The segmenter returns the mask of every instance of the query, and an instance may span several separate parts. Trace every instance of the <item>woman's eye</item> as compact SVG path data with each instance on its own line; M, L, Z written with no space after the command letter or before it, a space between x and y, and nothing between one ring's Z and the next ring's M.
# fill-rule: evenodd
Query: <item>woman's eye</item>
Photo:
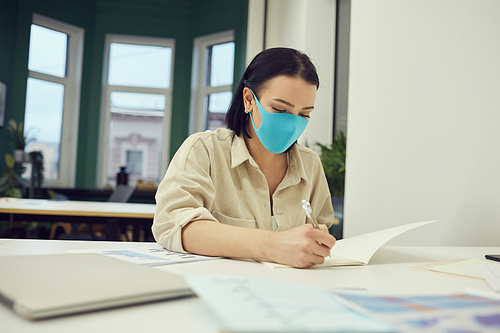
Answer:
M280 109L276 107L273 106L272 108L273 110L274 111L278 113L287 113L288 111L284 109ZM310 119L310 115L302 113L299 113L298 116L308 119Z
M283 113L287 111L283 109L279 109L275 107L272 107L274 111Z

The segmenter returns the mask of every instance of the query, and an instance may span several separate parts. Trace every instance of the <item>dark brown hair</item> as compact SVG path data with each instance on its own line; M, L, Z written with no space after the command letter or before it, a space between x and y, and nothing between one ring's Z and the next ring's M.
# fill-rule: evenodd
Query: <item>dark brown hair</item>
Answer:
M315 67L308 56L301 52L295 49L279 47L267 49L259 53L251 62L246 69L235 91L228 111L226 115L225 121L227 128L234 130L235 134L239 136L242 133L249 136L246 131L245 124L248 119L248 114L244 113L243 90L247 86L259 97L261 90L268 80L280 75L300 78L319 87L319 79Z

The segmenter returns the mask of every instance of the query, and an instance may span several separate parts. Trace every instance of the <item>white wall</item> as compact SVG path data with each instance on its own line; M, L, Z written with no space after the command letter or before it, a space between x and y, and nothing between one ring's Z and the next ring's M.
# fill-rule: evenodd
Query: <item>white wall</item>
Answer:
M415 230L394 240L389 244L433 245L499 246L500 239L500 0L352 0L347 162L344 236L347 237L383 228L421 220L438 219L438 223Z
M247 35L246 54L246 64L248 65L255 55L256 55L263 50L264 39L265 17L265 0L249 0L248 11Z
M299 141L303 143L307 141L311 147L316 141L325 144L331 144L333 132L334 50L336 0L269 0L267 10L266 48L282 46L299 49L309 56L316 67L320 80L320 87L317 94L315 109L312 115L311 120ZM264 0L249 0L249 10L247 42L247 64L262 48L264 31L262 27L264 12Z

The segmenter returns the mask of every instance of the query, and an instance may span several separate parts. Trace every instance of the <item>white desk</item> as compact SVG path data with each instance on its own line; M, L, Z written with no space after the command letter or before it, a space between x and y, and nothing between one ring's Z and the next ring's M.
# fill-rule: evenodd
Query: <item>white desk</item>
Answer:
M15 215L20 214L56 216L68 216L99 217L124 218L153 218L155 209L155 204L126 203L108 202L78 201L64 201L37 199L2 198L0 201L0 213L11 214Z
M369 265L365 266L307 269L280 268L274 269L259 263L226 259L161 266L156 269L182 274L188 273L255 276L314 285L328 290L335 288L364 288L376 290L426 294L433 293L454 293L468 287L486 291L491 291L484 280L433 275L408 271L404 268L417 265L421 263L458 259L483 258L486 253L500 253L500 247L489 248L465 247L394 247L388 246L380 249L374 256ZM0 306L0 325L2 331L9 332L141 332L218 332L219 324L218 319L202 301L195 297L181 299L51 319L35 322L29 322L17 316L4 306ZM128 243L106 242L29 240L14 240L0 239L0 256L63 253L68 249L142 247L148 243Z
M156 204L122 203L110 202L72 201L63 201L35 199L2 198L0 201L0 218L9 221L35 221L58 222L71 222L86 223L93 222L106 224L106 219L113 218L125 221L134 225L134 240L138 240L138 223L152 223ZM117 238L117 234L113 237Z

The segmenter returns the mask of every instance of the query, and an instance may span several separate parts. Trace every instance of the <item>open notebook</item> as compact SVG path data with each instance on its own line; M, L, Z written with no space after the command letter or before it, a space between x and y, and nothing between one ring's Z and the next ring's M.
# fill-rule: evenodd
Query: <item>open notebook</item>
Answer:
M373 232L368 233L352 237L346 239L338 240L330 252L330 257L326 257L324 263L316 265L313 267L335 266L358 265L366 265L377 250L388 241L401 234L410 230L432 223L437 221L426 221L422 222L416 222ZM261 261L265 264L274 267L288 267L290 266L265 261Z
M0 257L0 301L8 306L19 315L28 319L36 319L96 310L179 297L193 294L182 276L127 262L99 254L61 254Z

